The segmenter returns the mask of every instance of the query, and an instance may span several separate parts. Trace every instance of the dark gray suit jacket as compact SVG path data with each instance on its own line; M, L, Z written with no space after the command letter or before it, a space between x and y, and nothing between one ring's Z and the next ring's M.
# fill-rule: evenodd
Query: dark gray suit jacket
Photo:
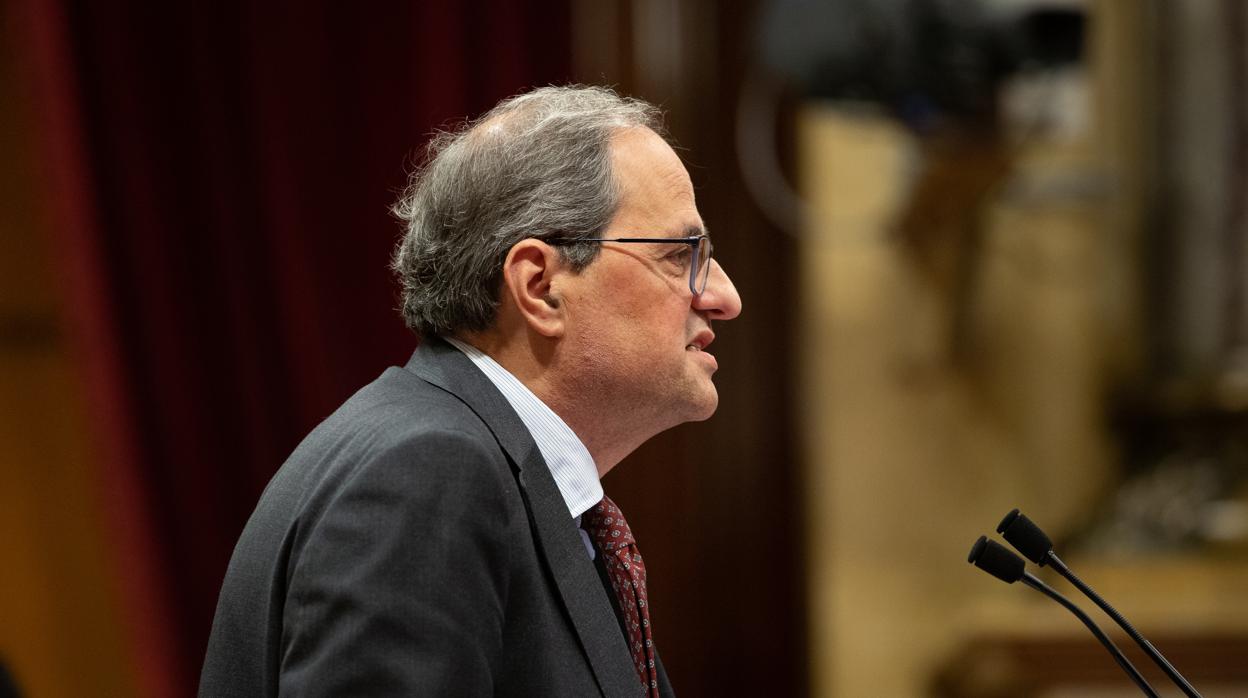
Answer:
M221 591L199 689L201 696L348 695L496 696L640 696L642 690L612 604L549 471L527 429L492 383L461 353L438 339L424 342L405 368L392 367L348 400L304 440L270 482L236 546ZM661 691L673 693L660 664Z

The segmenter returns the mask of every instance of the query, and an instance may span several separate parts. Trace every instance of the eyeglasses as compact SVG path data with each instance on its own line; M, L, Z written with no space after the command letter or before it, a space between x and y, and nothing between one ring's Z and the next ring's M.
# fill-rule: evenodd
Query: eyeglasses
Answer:
M694 296L702 295L707 284L713 251L713 246L709 237L704 234L696 236L673 238L555 238L543 239L545 243L560 246L588 243L615 242L622 243L669 244L685 244L691 247L689 287Z

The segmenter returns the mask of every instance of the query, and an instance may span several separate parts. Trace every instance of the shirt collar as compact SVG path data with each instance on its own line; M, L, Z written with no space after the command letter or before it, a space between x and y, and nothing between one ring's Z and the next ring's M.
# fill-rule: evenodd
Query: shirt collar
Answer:
M471 345L451 337L442 338L464 354L501 392L533 437L573 518L578 517L601 501L604 495L593 458L572 429L516 377L487 355Z

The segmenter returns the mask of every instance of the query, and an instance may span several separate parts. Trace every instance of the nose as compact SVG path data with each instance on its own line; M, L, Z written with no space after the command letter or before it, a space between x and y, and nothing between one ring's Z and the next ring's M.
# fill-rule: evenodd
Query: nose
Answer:
M742 307L741 299L734 285L725 271L716 260L712 259L706 286L703 293L693 298L693 308L705 312L711 320L731 320L740 314Z

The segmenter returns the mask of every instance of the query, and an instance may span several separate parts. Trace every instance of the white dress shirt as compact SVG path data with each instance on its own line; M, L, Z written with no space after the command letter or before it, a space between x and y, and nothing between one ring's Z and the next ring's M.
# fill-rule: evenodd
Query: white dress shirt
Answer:
M489 356L471 345L451 337L442 337L450 344L462 352L500 391L515 411L532 436L579 530L591 558L595 556L594 549L586 532L580 528L580 518L583 513L599 503L604 497L596 466L590 453L570 427L517 378Z

